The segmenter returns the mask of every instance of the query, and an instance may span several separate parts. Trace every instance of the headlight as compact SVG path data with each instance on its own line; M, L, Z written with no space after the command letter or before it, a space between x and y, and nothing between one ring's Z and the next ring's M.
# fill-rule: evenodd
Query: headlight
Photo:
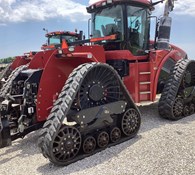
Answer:
M67 49L71 52L74 52L75 49L74 46L71 46Z

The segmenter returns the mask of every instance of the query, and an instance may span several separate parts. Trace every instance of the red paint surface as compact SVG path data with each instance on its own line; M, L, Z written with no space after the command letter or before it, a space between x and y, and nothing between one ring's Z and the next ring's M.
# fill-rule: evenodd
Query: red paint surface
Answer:
M29 65L29 69L40 69L44 68L47 62L54 51L55 50L45 50L47 51L42 51L37 53L31 61Z
M69 75L75 68L84 63L91 62L95 62L99 61L104 63L105 61L104 49L100 46L76 46L74 53L76 54L71 54L66 48L62 51L68 55L63 57L57 56L58 51L56 49L53 53L49 59L44 69L41 79L39 87L39 89L37 97L37 120L40 121L45 121L48 116L53 105L53 99L57 99L56 98L61 91L61 90L65 83ZM92 58L87 58L88 54L92 54Z
M16 56L12 63L10 67L12 71L18 67L22 65L24 65L30 62L31 60L27 58L24 56Z

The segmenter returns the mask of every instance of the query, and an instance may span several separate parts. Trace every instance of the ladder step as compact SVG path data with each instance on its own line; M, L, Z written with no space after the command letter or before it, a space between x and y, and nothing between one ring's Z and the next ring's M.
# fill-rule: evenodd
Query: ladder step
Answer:
M145 92L140 92L141 95L147 94L151 94L151 92L149 91L143 91Z
M149 105L155 102L152 101L142 101L138 103L136 103L136 105L141 106L145 105Z
M140 72L139 74L141 75L150 74L152 73L150 72Z
M144 85L151 84L151 82L140 82L140 85Z

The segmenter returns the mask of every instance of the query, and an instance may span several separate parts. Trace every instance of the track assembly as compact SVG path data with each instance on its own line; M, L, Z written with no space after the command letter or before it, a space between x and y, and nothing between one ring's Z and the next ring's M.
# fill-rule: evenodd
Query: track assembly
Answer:
M194 109L195 85L195 69L194 71L195 62L192 60L185 59L181 59L176 63L174 68L170 74L159 101L159 114L163 117L167 119L176 120L178 120L182 118L190 115L194 113Z
M112 68L106 64L94 63L89 64L85 64L78 67L74 74L74 71L67 81L63 89L74 92L70 97L69 94L62 92L59 96L58 102L52 111L42 130L39 142L43 155L49 158L51 162L60 165L67 165L71 163L93 154L107 147L120 143L133 137L136 135L139 129L141 120L139 112L132 102L120 78ZM89 94L96 89L100 91L95 95ZM74 126L68 126L69 120L75 122ZM62 123L67 115L67 123ZM82 71L82 77L79 81L77 75L80 76ZM58 112L63 113L59 119ZM125 134L122 135L122 129ZM67 98L72 100L66 101ZM119 125L122 121L123 125ZM54 132L47 132L52 130ZM92 80L96 82L94 84Z

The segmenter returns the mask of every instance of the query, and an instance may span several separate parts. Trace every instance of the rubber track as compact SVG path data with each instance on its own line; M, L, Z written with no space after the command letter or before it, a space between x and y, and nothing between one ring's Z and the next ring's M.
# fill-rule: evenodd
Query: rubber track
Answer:
M160 115L164 118L171 120L177 120L181 118L175 118L173 115L172 109L175 101L175 99L178 93L179 88L185 72L188 66L191 62L194 62L191 60L186 59L182 59L177 62L172 70L166 83L160 98L158 106L159 112Z
M61 127L64 120L66 116L79 89L82 81L83 79L90 69L97 65L98 65L102 63L87 63L82 65L81 65L75 69L73 71L69 76L60 94L59 95L58 100L55 102L50 114L47 119L47 120L44 125L40 132L40 137L38 141L38 144L44 157L49 158L52 163L60 165L60 161L59 163L55 161L51 158L52 152L54 150L51 149L52 145L51 144L57 133ZM111 69L115 71L111 66L108 67L112 68ZM124 87L126 91L127 91L124 85L122 84ZM102 64L103 65L109 66L107 65L107 64ZM137 109L135 105L134 107L136 109ZM62 165L64 165L64 163L61 164Z
M2 80L10 67L11 63L9 63L0 73L0 80Z
M18 67L13 71L12 72L8 78L5 84L3 84L3 86L0 90L0 97L5 97L5 96L8 92L14 79L18 76L21 71L25 70L28 66L28 64L26 65L22 65Z

